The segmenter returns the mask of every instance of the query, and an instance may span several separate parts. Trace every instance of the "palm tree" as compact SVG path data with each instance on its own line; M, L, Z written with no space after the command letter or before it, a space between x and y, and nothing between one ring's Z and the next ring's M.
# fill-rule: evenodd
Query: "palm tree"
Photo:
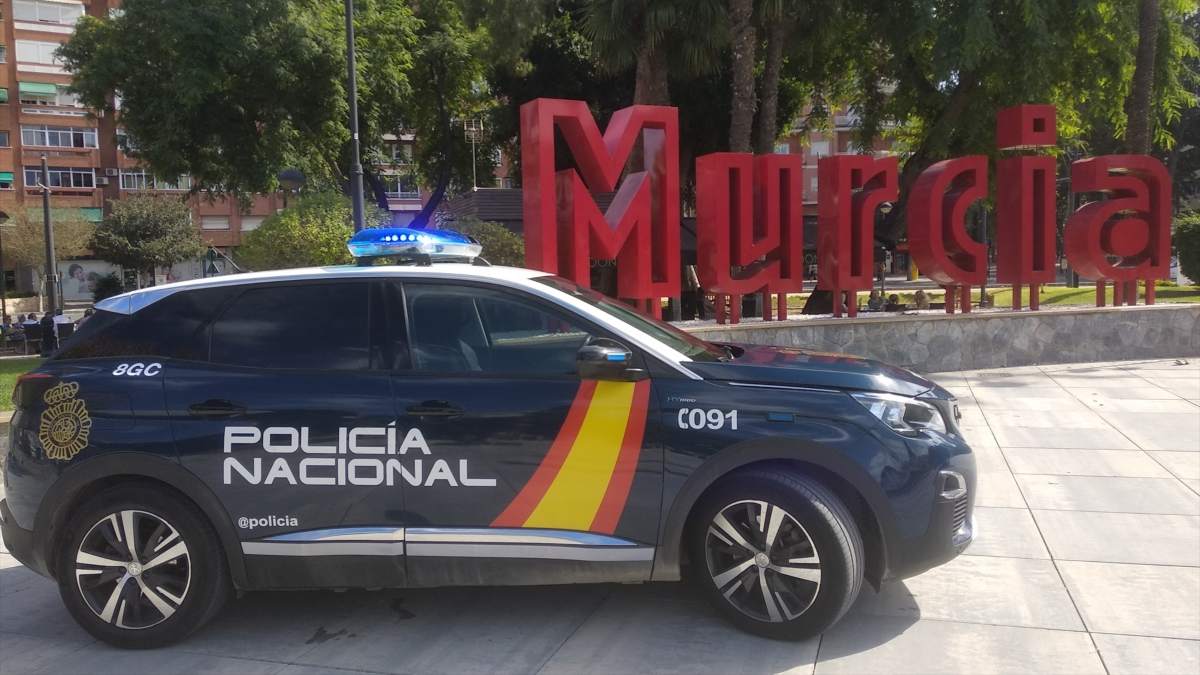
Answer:
M754 0L729 0L729 18L731 38L731 113L729 137L730 150L734 152L749 152L751 148L751 137L756 106L755 85L756 45L757 39L754 21Z
M1151 102L1153 94L1156 63L1156 50L1161 17L1158 0L1140 0L1138 15L1138 41L1134 74L1130 93L1125 102L1125 108L1127 119L1125 142L1127 152L1135 154L1145 154L1150 152L1152 127L1151 120Z

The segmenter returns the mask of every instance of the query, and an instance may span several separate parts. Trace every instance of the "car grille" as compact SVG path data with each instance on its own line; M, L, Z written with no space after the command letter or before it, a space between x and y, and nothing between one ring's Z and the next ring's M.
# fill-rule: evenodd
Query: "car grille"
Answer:
M968 505L967 495L964 495L955 501L953 510L952 535L957 534L962 528L967 517Z

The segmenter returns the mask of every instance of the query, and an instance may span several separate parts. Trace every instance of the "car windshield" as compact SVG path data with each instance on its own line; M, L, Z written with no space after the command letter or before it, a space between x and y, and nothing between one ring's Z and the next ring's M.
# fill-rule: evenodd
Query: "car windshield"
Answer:
M705 341L667 323L643 315L630 306L557 276L541 276L533 280L569 295L598 309L696 361L715 361L728 359L728 354L722 347Z

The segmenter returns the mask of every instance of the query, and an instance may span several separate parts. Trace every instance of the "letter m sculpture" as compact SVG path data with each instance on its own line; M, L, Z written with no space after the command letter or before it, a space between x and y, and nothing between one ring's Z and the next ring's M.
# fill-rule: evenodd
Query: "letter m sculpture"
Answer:
M521 105L521 148L526 266L563 276L581 285L591 287L591 260L615 260L617 265L617 297L638 301L639 306L656 317L660 314L660 298L679 296L680 274L678 113L674 107L635 105L616 112L602 136L585 102L540 98ZM576 168L561 168L556 165L556 129L564 141ZM640 139L641 165L619 180ZM592 193L614 193L612 202L602 214Z

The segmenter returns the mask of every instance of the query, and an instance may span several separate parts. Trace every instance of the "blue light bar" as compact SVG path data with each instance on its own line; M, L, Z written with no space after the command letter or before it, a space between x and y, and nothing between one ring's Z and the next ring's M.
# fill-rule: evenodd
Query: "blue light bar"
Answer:
M400 227L364 229L354 234L347 243L351 255L357 259L377 257L427 257L432 261L473 259L481 255L482 247L472 239L459 233L445 230L427 230Z

